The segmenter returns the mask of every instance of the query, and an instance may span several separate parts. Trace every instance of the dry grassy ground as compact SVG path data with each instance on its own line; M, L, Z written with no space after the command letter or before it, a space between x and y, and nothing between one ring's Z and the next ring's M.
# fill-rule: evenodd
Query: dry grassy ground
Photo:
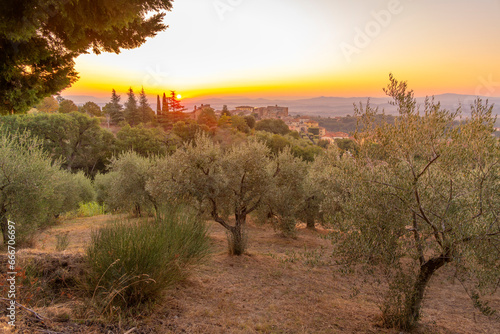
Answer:
M327 232L323 230L312 231L300 228L297 239L287 239L280 236L269 227L249 224L249 243L248 254L240 257L227 256L225 231L218 225L212 222L209 234L213 241L213 255L207 263L195 269L191 277L167 295L164 304L156 306L150 314L138 314L132 322L119 322L111 324L78 320L78 301L69 299L47 307L33 308L39 314L47 318L43 323L34 320L28 312L18 311L22 316L18 333L290 333L398 333L398 331L377 327L381 294L373 286L364 286L358 294L353 294L353 284L358 278L340 275L332 264L330 256L331 243L319 237ZM432 279L424 305L421 326L413 333L500 333L500 322L484 317L474 310L469 299L458 282L454 283L446 279L443 272ZM105 224L110 219L109 215L71 220L38 235L36 249L20 251L19 257L37 254L43 256L59 256L55 250L56 235L68 233L69 247L62 253L70 257L82 253L90 237L90 230ZM500 293L492 299L493 305L500 307ZM9 332L9 328L0 323L0 331Z

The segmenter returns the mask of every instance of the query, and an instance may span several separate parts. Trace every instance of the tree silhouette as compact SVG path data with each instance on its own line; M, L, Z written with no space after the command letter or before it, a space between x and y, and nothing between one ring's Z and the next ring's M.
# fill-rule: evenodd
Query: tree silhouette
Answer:
M25 112L43 98L54 94L69 86L79 78L74 68L74 59L81 54L88 53L91 49L94 53L109 52L119 53L122 48L129 49L136 48L145 42L147 38L155 35L167 27L162 22L166 10L171 10L172 6L171 0L92 0L64 1L26 0L2 0L0 4L0 59L0 114Z

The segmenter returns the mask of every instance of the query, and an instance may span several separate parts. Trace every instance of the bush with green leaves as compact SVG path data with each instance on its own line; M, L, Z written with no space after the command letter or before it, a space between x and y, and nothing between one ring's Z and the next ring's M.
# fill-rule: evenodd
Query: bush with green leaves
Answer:
M61 213L78 209L81 202L82 203L91 202L95 200L96 192L90 179L85 176L83 172L79 172L75 174L72 174L66 171L61 171L60 175L61 181L56 188L56 192L60 194L63 198L61 209Z
M28 239L40 226L48 224L53 221L55 216L67 210L73 209L78 203L78 199L87 194L88 187L79 187L88 183L83 179L83 175L74 176L67 172L60 170L59 165L53 162L51 158L42 148L40 140L32 137L27 133L8 133L0 127L0 224L4 241L6 244L8 220L13 221L16 225L16 241L21 242ZM76 194L70 194L66 191L68 186Z
M78 112L74 112L69 114L51 114L41 113L25 115L14 115L4 116L0 118L0 124L12 131L29 131L31 135L39 138L43 148L50 156L53 160L62 165L63 168L74 172L79 171L83 171L88 175L94 175L99 171L104 171L107 163L111 157L115 140L113 134L99 126L99 120Z
M304 183L307 173L307 164L301 159L294 156L291 152L290 148L286 148L272 159L272 163L271 170L274 171L271 181L272 183L263 200L263 204L259 210L269 217L276 228L280 230L287 236L294 236L296 232L296 224L305 200Z
M161 299L164 291L185 278L189 274L191 266L202 262L209 255L210 249L206 226L197 215L186 209L175 209L169 208L158 214L156 220L138 220L118 221L102 228L92 234L90 245L86 252L87 262L90 269L88 276L88 291L93 301L101 312L109 312L119 307L123 310L134 307L150 302L155 302Z
M77 211L77 215L80 217L91 217L99 215L103 215L107 213L107 209L105 205L102 205L97 202L93 201L91 202L80 203Z
M118 152L122 152L133 151L144 157L160 155L165 155L167 151L166 141L166 134L161 128L147 128L140 124L138 126L132 127L127 124L119 130L116 136L116 147Z
M150 177L151 173L151 169L155 163L153 158L145 158L134 152L130 151L122 154L117 158L113 158L109 166L110 172L105 175L98 175L95 180L98 194L98 200L105 204L112 210L132 211L135 215L140 216L145 213L151 213L156 212L157 206L157 202L146 190L146 184Z
M257 131L254 136L260 141L266 144L274 154L278 154L288 147L290 148L293 155L307 161L312 162L319 155L323 152L323 148L313 144L309 139L305 139L295 136L291 133L286 135L274 134L264 131ZM294 133L298 135L295 131Z
M283 120L279 119L264 119L257 122L256 121L255 130L258 131L264 131L269 132L274 134L278 134L285 135L290 132L289 128Z

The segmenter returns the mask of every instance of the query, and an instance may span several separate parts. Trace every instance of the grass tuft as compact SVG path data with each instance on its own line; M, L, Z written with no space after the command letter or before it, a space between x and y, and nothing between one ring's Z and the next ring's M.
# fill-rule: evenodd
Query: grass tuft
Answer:
M209 253L209 244L206 225L195 216L185 211L175 210L166 210L154 221L150 220L130 221L119 221L92 233L91 243L87 251L87 260L91 269L89 276L89 291L92 295L92 299L101 313L127 309L157 301L162 296L162 292L182 280L188 275L190 266L204 260Z

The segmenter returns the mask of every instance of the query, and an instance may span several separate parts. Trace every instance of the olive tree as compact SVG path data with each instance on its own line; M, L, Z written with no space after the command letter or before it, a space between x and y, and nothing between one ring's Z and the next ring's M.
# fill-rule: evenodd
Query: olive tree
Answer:
M118 158L113 158L109 166L110 172L104 175L99 174L96 178L95 183L98 194L98 200L103 202L113 209L129 211L133 211L135 215L140 216L146 212L158 211L156 201L146 190L146 184L150 177L151 169L155 162L155 158L146 158L133 151L122 153Z
M298 212L298 217L306 223L307 228L314 229L317 221L324 222L324 217L331 217L339 212L340 208L337 196L340 190L335 182L337 173L333 167L340 158L340 154L339 150L336 146L332 145L322 154L317 156L313 162L309 164L306 174L303 179L302 190L303 200Z
M286 147L272 159L271 170L272 173L271 186L264 198L263 205L259 211L263 214L270 218L277 228L281 230L286 235L293 236L296 231L296 223L299 216L306 216L301 213L304 208L307 196L305 189L308 169L307 163L300 158L294 156L291 152L290 148Z
M327 172L331 174L330 182L325 185L325 198L341 204L341 214L331 217L337 224L337 249L346 263L362 263L384 269L390 280L389 288L382 310L386 324L404 329L412 328L418 321L424 294L430 280L439 269L447 265L454 266L456 277L474 284L469 292L477 306L483 311L492 313L479 298L480 294L498 286L500 274L500 149L498 141L492 136L494 121L492 107L478 99L471 107L471 117L456 123L457 113L444 110L431 99L427 99L422 111L417 104L412 91L408 90L406 82L399 82L391 76L389 85L385 90L399 110L399 115L393 124L372 122L377 112L369 106L356 108L365 130L355 136L360 145L358 157L345 156L333 161Z
M245 250L245 226L247 216L259 207L270 188L272 178L270 152L266 146L253 140L230 148L224 151L206 135L198 135L194 141L177 150L172 156L162 159L153 170L153 176L147 187L152 196L162 201L185 200L195 204L199 211L207 214L228 231L229 247L230 254L239 255L243 254Z
M75 209L79 202L92 199L94 194L90 181L81 174L73 175L66 171L60 169L59 165L43 150L39 139L30 137L28 133L8 133L0 127L0 224L4 244L7 240L8 220L13 221L16 225L16 238L19 242L28 239L36 229L53 221L54 217L64 212Z

